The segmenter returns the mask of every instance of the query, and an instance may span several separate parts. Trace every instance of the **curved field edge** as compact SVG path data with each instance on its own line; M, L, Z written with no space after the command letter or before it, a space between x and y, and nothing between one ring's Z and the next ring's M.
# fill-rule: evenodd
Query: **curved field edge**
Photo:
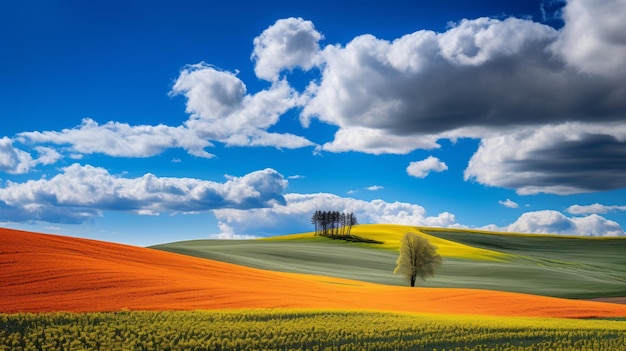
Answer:
M393 274L400 238L408 231L417 232L444 247L457 255L444 255L444 261L434 278L420 282L419 286L484 289L581 299L624 296L626 290L626 238L610 239L491 233L478 231L404 226L400 225L360 225L353 228L352 234L368 239L383 241L384 245L333 240L310 233L295 234L256 240L198 240L172 243L154 246L156 249L269 270L324 275L389 285L406 286L405 278Z
M241 308L301 308L364 309L385 311L485 315L583 318L603 317L626 317L626 306L607 303L579 301L485 290L465 289L406 288L367 283L358 281L321 276L273 272L143 248L89 240L0 229L0 297L0 312L36 312L59 311L87 312L128 310L183 310Z
M236 309L219 311L163 312L67 313L15 314L0 314L0 350L25 349L184 349L188 350L225 349L302 350L387 350L410 349L518 350L538 349L569 350L617 350L626 344L626 323L615 321L448 315L411 314L368 311L283 309L265 310Z

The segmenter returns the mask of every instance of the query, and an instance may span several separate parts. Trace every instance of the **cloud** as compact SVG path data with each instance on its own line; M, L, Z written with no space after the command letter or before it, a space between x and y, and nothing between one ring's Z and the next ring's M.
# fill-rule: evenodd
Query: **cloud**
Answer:
M441 139L481 138L480 148L472 157L465 172L465 178L485 185L514 189L520 194L550 193L562 195L625 188L626 142L624 119L626 115L626 35L622 24L626 9L620 0L569 0L563 10L564 27L557 29L530 20L514 18L498 19L488 18L466 19L452 25L443 33L421 30L388 41L369 34L357 36L347 43L319 47L322 36L311 22L300 18L279 19L254 39L252 59L257 77L269 81L270 87L251 94L237 74L201 62L184 67L171 90L171 95L184 95L189 119L180 126L136 126L115 122L99 125L88 118L78 127L57 132L22 132L16 140L44 144L69 145L73 158L85 153L99 153L119 157L145 157L157 155L167 148L182 148L194 156L212 157L205 149L214 141L230 146L268 146L280 148L316 147L316 151L342 152L355 151L373 154L407 154L416 149L437 149ZM314 120L338 127L332 139L319 146L300 135L267 131L279 123L280 116L300 108L300 123L307 128ZM0 167L7 172L24 173L33 167L26 154L15 148L3 145ZM301 93L292 88L283 72L294 69L319 70L319 79L313 79ZM427 175L418 163L409 174L419 177Z
M411 176L418 178L424 178L428 176L430 172L442 172L448 169L446 164L435 157L430 156L426 159L421 161L411 162L406 169L407 173Z
M497 202L505 207L509 208L513 208L514 209L519 207L519 205L515 202L507 198L505 201L500 200Z
M101 125L89 118L83 119L81 124L75 128L58 131L43 131L23 132L18 134L18 140L24 143L67 145L74 158L78 155L99 153L115 157L149 157L157 155L170 148L182 148L192 155L200 157L210 158L215 156L204 149L213 145L210 141L218 141L230 146L267 146L281 148L298 148L316 145L305 138L293 134L268 132L267 129L278 123L280 116L289 110L302 104L303 98L284 81L274 82L270 88L253 94L247 94L245 84L233 73L219 70L207 64L200 63L187 66L182 70L171 91L170 95L184 95L186 99L186 110L190 115L189 119L182 125L174 127L163 125L142 125L132 126L126 123L111 121ZM15 150L11 157L15 159L19 156L23 161L19 171L24 173L26 155ZM47 153L50 157L52 149L47 148ZM7 155L7 167L9 163Z
M209 239L222 240L248 240L260 238L258 236L250 235L241 235L233 233L229 227L227 226L219 226L222 230L222 232L215 234L213 234L209 235Z
M173 127L162 125L153 126L149 125L132 126L126 123L115 122L111 121L101 125L92 119L86 117L79 126L71 129L63 129L62 131L24 132L18 134L18 139L24 142L37 143L47 143L59 145L70 145L71 151L83 154L90 154L99 153L116 157L148 157L158 155L166 149L178 147L185 149L192 155L209 158L214 156L203 149L213 144L197 137L187 129L183 127Z
M626 7L623 0L569 0L563 11L565 23L560 36L553 46L553 50L564 57L570 65L584 72L609 76L626 76L626 32L623 21L626 16Z
M226 80L232 88L225 94L188 93L188 110L192 115L188 126L198 119L205 128L193 126L207 137L219 126L259 125L254 131L233 130L227 133L214 135L214 139L233 145L282 145L291 143L295 147L312 145L303 138L291 134L287 143L281 135L269 143L264 132L288 109L295 106L304 107L299 118L306 128L313 119L339 127L333 138L319 149L334 152L356 151L374 154L406 154L414 150L439 148L439 139L481 138L481 145L466 169L465 178L487 185L514 189L520 194L552 193L561 195L614 189L626 186L623 166L626 162L623 121L626 116L626 87L623 80L626 58L626 41L621 20L625 8L615 1L601 2L571 0L564 7L564 27L560 30L525 19L509 18L502 20L489 18L467 19L454 24L442 34L422 29L388 42L368 34L357 36L345 45L337 44L319 48L322 37L311 22L298 18L279 20L255 39L253 58L258 77L274 82L266 94L274 93L268 100L284 102L284 106L253 122L231 124L228 117L216 123L209 111L221 111L225 106L228 116L233 107L242 105L245 87L232 73ZM312 81L302 96L294 92L279 77L282 71L297 68L308 70L317 66L321 73L320 81ZM193 102L194 95L228 97L204 109ZM417 178L428 175L426 164L412 163L406 171ZM188 71L199 72L212 68L205 65ZM429 170L443 170L442 163Z
M371 191L376 191L384 189L384 187L379 185L375 185L367 187L364 189Z
M626 187L626 126L622 123L604 125L575 123L567 123L522 130L508 134L485 138L481 142L478 150L472 157L465 172L465 180L473 180L486 185L514 189L521 195L544 193L558 194L562 195L615 189Z
M443 212L436 216L426 216L426 209L416 204L397 202L392 203L381 200L366 201L357 199L340 197L336 195L326 193L310 194L297 194L293 193L285 195L286 202L285 206L277 205L268 208L247 210L221 209L213 211L223 232L229 235L236 234L243 235L266 236L307 231L311 229L310 219L315 210L324 209L330 209L355 213L360 223L381 223L400 224L418 226L458 227L454 214Z
M314 28L312 23L297 17L278 21L253 41L255 46L253 58L256 62L255 69L259 76L272 81L271 87L252 94L247 93L245 84L234 73L220 70L203 62L184 67L171 90L170 95L183 95L186 99L186 111L191 117L181 126L151 125L141 125L133 126L126 123L111 121L101 125L92 119L86 117L78 127L57 131L33 131L18 134L18 140L24 143L67 146L72 158L79 158L84 154L98 153L115 157L151 157L171 148L182 148L192 155L207 158L214 157L204 149L213 145L212 140L231 146L267 146L281 148L297 148L316 145L303 137L287 133L273 133L266 130L276 124L282 114L295 107L301 106L306 98L298 94L286 81L277 79L279 71L297 67L308 69L318 64L319 41L322 37ZM57 161L61 156L57 151L49 147L40 146L39 152L46 155L37 162L27 153L9 145L10 141L3 139L0 148L0 171L15 173L27 173L35 164L50 164L55 157Z
M418 140L423 136L431 137L426 144L432 147L437 138L456 136L482 137L495 131L523 125L539 125L569 121L614 121L622 119L626 110L626 92L621 81L603 76L584 74L568 66L561 56L557 55L550 49L561 33L550 27L527 20L512 18L503 20L481 18L473 20L464 20L443 33L421 30L391 41L379 39L371 35L360 35L346 45L330 45L321 50L324 61L321 81L310 91L314 94L302 112L301 121L307 126L313 118L339 127L335 140L325 145L324 149L330 151L345 151L352 150L374 153L404 153L424 146L408 140ZM404 138L387 144L383 150L377 146L386 137Z
M251 95L247 94L245 84L233 73L219 70L204 63L187 66L180 74L171 91L172 95L184 95L187 99L186 112L190 114L189 120L185 122L185 127L194 133L198 138L218 141L231 146L271 146L281 148L297 148L316 145L305 138L287 133L271 133L266 130L279 122L280 116L289 110L302 104L301 97L284 80L274 82L270 88Z
M289 179L303 179L307 177L303 175L292 175L287 177Z
M323 37L315 28L312 22L297 18L279 19L254 39L254 50L251 58L256 62L254 69L257 77L270 81L277 81L279 76L280 72L286 69L290 70L297 67L307 70L319 64L319 53L320 51L319 42Z
M324 144L321 148L326 151L335 152L357 151L376 155L385 154L406 154L416 149L435 149L441 147L437 142L438 136L425 136L418 138L411 135L406 136L390 134L382 130L362 127L342 127L335 133L333 141ZM307 124L307 120L302 122Z
M622 22L626 8L618 1L571 1L565 4L564 27L560 30L528 20L512 18L502 20L486 18L460 21L441 34L426 30L417 31L391 41L380 39L368 34L358 36L346 44L329 45L321 50L321 79L306 90L310 97L301 114L301 123L307 127L314 119L338 127L334 139L322 145L321 150L333 152L357 151L374 154L406 154L416 149L437 149L439 139L480 138L483 144L466 173L466 177L487 185L516 189L520 194L548 193L565 194L624 188L624 171L620 165L626 164L623 135L612 128L622 129L626 115L626 87L623 73L626 68L626 42ZM520 154L504 153L489 147L501 141L499 137L518 145L526 143L528 154ZM553 134L563 145L548 140L544 146L532 142L533 129ZM499 157L488 169L478 169L488 163L487 152ZM573 129L579 140L566 134ZM584 156L574 154L587 146ZM582 128L591 128L595 132L585 132Z
M567 212L575 215L594 214L603 214L615 211L626 211L626 206L610 206L604 205L597 203L593 204L584 206L578 205L572 205L566 209Z
M558 234L582 236L621 236L626 235L618 223L604 218L595 214L584 217L568 217L557 211L549 210L529 212L523 214L513 223L503 228L499 228L494 226L490 226L491 230L501 230L511 232L546 234Z
M34 148L38 153L38 157L35 161L36 164L49 165L56 163L62 157L55 149L47 147L39 146Z
M12 140L7 137L0 138L0 172L3 172L11 174L22 174L27 173L34 167L40 164L45 165L55 164L61 157L61 155L53 149L41 146L35 147L35 151L38 153L38 157L34 159L31 154L15 147Z
M137 178L126 178L110 174L105 169L88 165L73 164L51 179L30 180L24 183L7 182L6 187L0 189L0 220L17 222L38 220L56 223L79 223L97 216L102 216L103 211L118 211L149 215L156 215L162 213L192 213L220 208L246 209L286 203L282 194L288 183L279 173L272 169L267 169L250 173L241 177L228 176L226 182L221 183L191 178L181 178L159 177L149 173Z
M33 162L32 158L30 154L14 147L12 140L7 137L0 138L0 171L3 172L13 174L22 174L28 172Z

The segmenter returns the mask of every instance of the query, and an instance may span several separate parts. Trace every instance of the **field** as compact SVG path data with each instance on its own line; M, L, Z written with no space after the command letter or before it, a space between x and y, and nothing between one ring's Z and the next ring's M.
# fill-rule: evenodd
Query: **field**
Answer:
M391 285L407 285L406 281L401 277L393 275L400 237L408 230L421 233L437 246L445 261L435 277L419 284L429 287L473 288L517 292L568 298L594 298L626 295L626 238L603 239L595 238L570 238L532 235L494 234L472 231L456 231L389 225L360 225L353 228L353 234L365 238L383 241L383 245L345 242L315 236L311 233L281 236L270 239L238 241L228 240L203 240L179 242L155 246L156 249L211 259L268 270L323 275Z
M241 308L302 308L365 309L382 311L548 317L626 317L626 306L613 304L562 299L533 295L484 290L445 288L429 288L415 289L316 275L275 272L144 248L81 239L14 231L0 230L0 270L0 312L42 312L63 311L88 312L129 310L183 310Z
M445 261L434 285L452 282L455 275L477 284L502 268L502 273L490 278L496 287L520 286L506 269L518 269L522 272L549 271L558 279L559 273L594 273L600 288L584 288L586 293L595 297L624 296L622 256L624 241L584 241L585 251L571 239L546 237L540 240L565 240L555 257L537 247L548 243L534 243L535 237L435 230L394 226L359 226L359 235L380 240L385 244L351 243L304 234L264 240L240 241L198 241L166 244L157 250L82 239L0 229L0 350L115 349L156 350L268 349L350 350L421 349L455 350L614 349L625 342L626 305L567 299L521 293L458 287L434 287L410 288L392 272L397 254L397 237L407 229L419 230L441 246ZM604 262L586 251L605 250ZM570 293L578 291L566 283L561 291ZM535 282L532 289L549 288L548 284ZM184 254L165 252L164 247ZM611 281L615 290L605 289Z
M0 350L122 350L319 350L562 350L618 350L626 344L626 326L625 322L589 320L452 316L360 311L342 311L330 310L308 311L287 309L283 310L235 310L223 311L159 312L63 313L0 315Z

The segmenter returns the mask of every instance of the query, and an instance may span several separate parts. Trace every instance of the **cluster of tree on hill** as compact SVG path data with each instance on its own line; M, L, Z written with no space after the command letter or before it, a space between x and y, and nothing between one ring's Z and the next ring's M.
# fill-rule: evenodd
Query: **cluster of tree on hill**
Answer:
M311 223L315 225L315 235L331 237L344 236L349 236L351 231L352 227L358 223L356 216L352 213L345 213L337 211L324 211L316 210L311 219Z

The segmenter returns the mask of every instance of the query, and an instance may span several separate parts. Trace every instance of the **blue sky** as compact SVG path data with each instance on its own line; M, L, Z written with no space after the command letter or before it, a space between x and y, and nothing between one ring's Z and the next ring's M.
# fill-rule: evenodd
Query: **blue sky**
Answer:
M624 1L446 1L433 3L405 1L363 2L270 2L138 1L13 1L0 4L0 226L141 245L198 238L241 238L275 235L312 230L308 220L315 209L354 212L361 223L390 223L577 235L623 235L626 224L626 34Z

